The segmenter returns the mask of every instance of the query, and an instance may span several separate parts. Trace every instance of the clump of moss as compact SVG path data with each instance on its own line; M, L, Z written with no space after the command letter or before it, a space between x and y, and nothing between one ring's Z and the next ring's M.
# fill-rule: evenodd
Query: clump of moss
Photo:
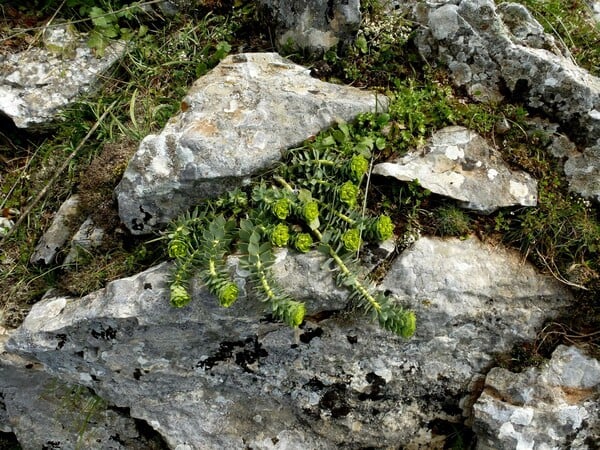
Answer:
M81 177L78 191L80 198L80 207L83 215L91 217L95 224L106 231L114 230L120 223L113 195L114 189L120 180L127 166L129 160L136 149L136 143L128 138L118 142L105 144L102 150L92 161Z

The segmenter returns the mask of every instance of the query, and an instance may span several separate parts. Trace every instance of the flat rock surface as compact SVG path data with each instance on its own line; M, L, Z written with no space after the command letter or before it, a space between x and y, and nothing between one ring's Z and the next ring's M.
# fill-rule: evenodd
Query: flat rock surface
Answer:
M73 36L66 25L44 35L44 47L35 47L23 52L4 55L0 55L0 112L12 119L17 127L26 128L42 125L57 119L58 115L65 107L85 94L93 91L99 86L101 77L124 53L126 46L124 42L115 42L106 48L103 57L96 57L91 49L87 46L86 37Z
M373 173L396 178L403 181L417 180L421 186L435 193L456 199L463 203L465 207L484 212L491 212L498 208L512 205L535 206L537 202L537 182L525 172L518 172L510 170L497 150L491 147L482 137L466 128L458 126L450 126L435 132L424 148L412 151L397 160L379 164L374 167Z
M540 276L514 254L470 240L421 239L399 257L380 286L396 294L400 301L416 310L419 320L416 336L408 342L382 330L363 316L340 311L348 303L344 291L336 291L324 277L308 276L321 262L304 254L297 262L292 254L279 259L276 273L281 284L297 279L292 289L329 300L308 302L308 320L297 333L265 317L261 304L245 297L226 310L200 285L195 285L192 304L183 309L173 309L168 302L168 263L158 266L132 277L110 283L106 288L79 299L57 297L39 301L8 343L8 350L44 364L50 374L61 374L62 380L84 385L115 406L130 408L131 416L144 420L164 437L170 447L255 449L389 447L431 439L430 422L437 418L461 420L463 402L468 402L470 386L493 360L495 352L508 351L517 340L531 339L546 318L554 316L570 297L553 280ZM304 291L303 284L313 284Z
M171 219L208 197L217 195L240 184L250 176L267 169L280 160L284 151L337 122L353 120L359 113L387 109L387 98L351 87L327 83L311 78L308 69L292 63L273 53L249 53L229 56L208 74L197 80L183 100L181 113L171 119L160 134L147 136L130 162L121 182L116 189L120 216L124 224L135 234L149 233L164 226Z
M483 450L525 448L535 449L554 448L586 449L594 448L600 440L600 362L583 354L579 349L560 345L554 352L551 359L540 368L531 368L521 373L513 373L505 369L497 368L492 369L486 378L483 393L474 405L474 429L478 437L478 448Z

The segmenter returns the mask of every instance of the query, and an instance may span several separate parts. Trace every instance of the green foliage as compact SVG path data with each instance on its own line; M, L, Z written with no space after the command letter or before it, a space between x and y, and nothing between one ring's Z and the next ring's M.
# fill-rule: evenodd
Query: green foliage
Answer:
M236 251L241 254L241 265L251 274L250 279L259 299L269 307L274 316L293 328L302 323L305 312L305 305L289 297L272 277L270 269L275 259L272 248L286 246L304 253L315 247L327 257L326 267L337 273L336 283L349 289L350 297L385 328L401 336L410 337L415 331L416 318L413 313L403 309L382 293L377 293L374 284L360 275L360 268L352 259L365 241L376 241L391 238L394 228L390 217L383 215L376 217L364 216L357 204L363 193L361 189L374 149L385 148L385 142L372 130L361 128L360 124L372 121L383 126L387 119L372 115L359 117L358 126L342 123L299 148L290 150L285 161L270 178L262 178L256 182L243 202L246 206L242 211L235 205L245 194L239 190L212 201L175 221L170 228L168 248L169 255L175 259L175 269L171 277L171 300L174 306L185 306L190 300L190 280L197 273L223 306L230 306L239 292L233 286L225 265L226 256Z
M530 256L542 266L557 274L565 274L573 263L583 263L595 271L600 270L600 224L590 202L567 193L566 183L559 177L548 174L538 182L538 203L536 207L524 208L508 212L503 210L495 217L495 227L497 231L503 231L505 241L519 246L522 252Z
M434 223L436 231L440 235L463 236L470 232L470 220L467 214L462 209L452 205L445 206L442 206L434 210Z
M363 4L363 22L354 43L346 50L347 54L341 58L335 50L328 51L325 55L325 60L339 71L346 80L353 83L376 85L387 87L391 84L392 80L407 75L411 73L411 63L416 60L415 53L410 47L410 41L416 28L415 23L397 15L389 14L375 3L367 5Z

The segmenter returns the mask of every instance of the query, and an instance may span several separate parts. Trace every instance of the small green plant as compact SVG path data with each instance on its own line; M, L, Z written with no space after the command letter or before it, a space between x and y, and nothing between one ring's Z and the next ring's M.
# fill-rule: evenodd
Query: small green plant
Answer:
M303 253L315 248L327 257L327 265L337 273L337 283L348 288L352 299L386 329L407 338L415 332L416 318L413 312L404 310L389 297L376 290L372 282L361 276L356 257L364 241L382 241L392 237L394 230L392 222L387 215L372 216L365 214L362 205L363 191L373 152L385 148L385 140L375 133L341 122L337 127L318 136L313 142L289 151L287 159L270 178L263 178L256 183L248 195L238 189L183 216L172 224L169 234L168 253L176 261L171 280L171 303L180 308L191 301L189 282L198 271L207 288L218 298L221 306L228 307L236 301L240 289L230 278L226 265L226 256L234 252L241 254L241 264L247 270L258 297L268 306L274 316L293 328L301 325L305 314L305 305L289 297L275 281L269 269L275 261L274 248L288 247ZM378 117L370 114L369 119L361 118L357 121L373 120L377 123ZM387 116L381 116L379 125L384 125Z
M436 232L441 235L464 236L470 232L470 220L467 214L461 209L452 205L445 206L442 206L434 210L434 221Z

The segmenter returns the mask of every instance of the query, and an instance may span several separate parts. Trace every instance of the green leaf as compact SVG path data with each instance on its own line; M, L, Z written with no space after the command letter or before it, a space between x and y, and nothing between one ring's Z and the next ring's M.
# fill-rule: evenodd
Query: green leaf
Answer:
M100 33L93 29L90 33L87 43L88 46L96 51L96 55L100 57L104 55L104 51L108 43L107 39Z
M357 38L355 42L355 46L365 55L368 51L368 44L366 39L364 35L360 34Z
M94 25L99 28L104 28L112 26L114 19L111 15L106 13L102 8L96 7L92 7L90 11L89 15Z

